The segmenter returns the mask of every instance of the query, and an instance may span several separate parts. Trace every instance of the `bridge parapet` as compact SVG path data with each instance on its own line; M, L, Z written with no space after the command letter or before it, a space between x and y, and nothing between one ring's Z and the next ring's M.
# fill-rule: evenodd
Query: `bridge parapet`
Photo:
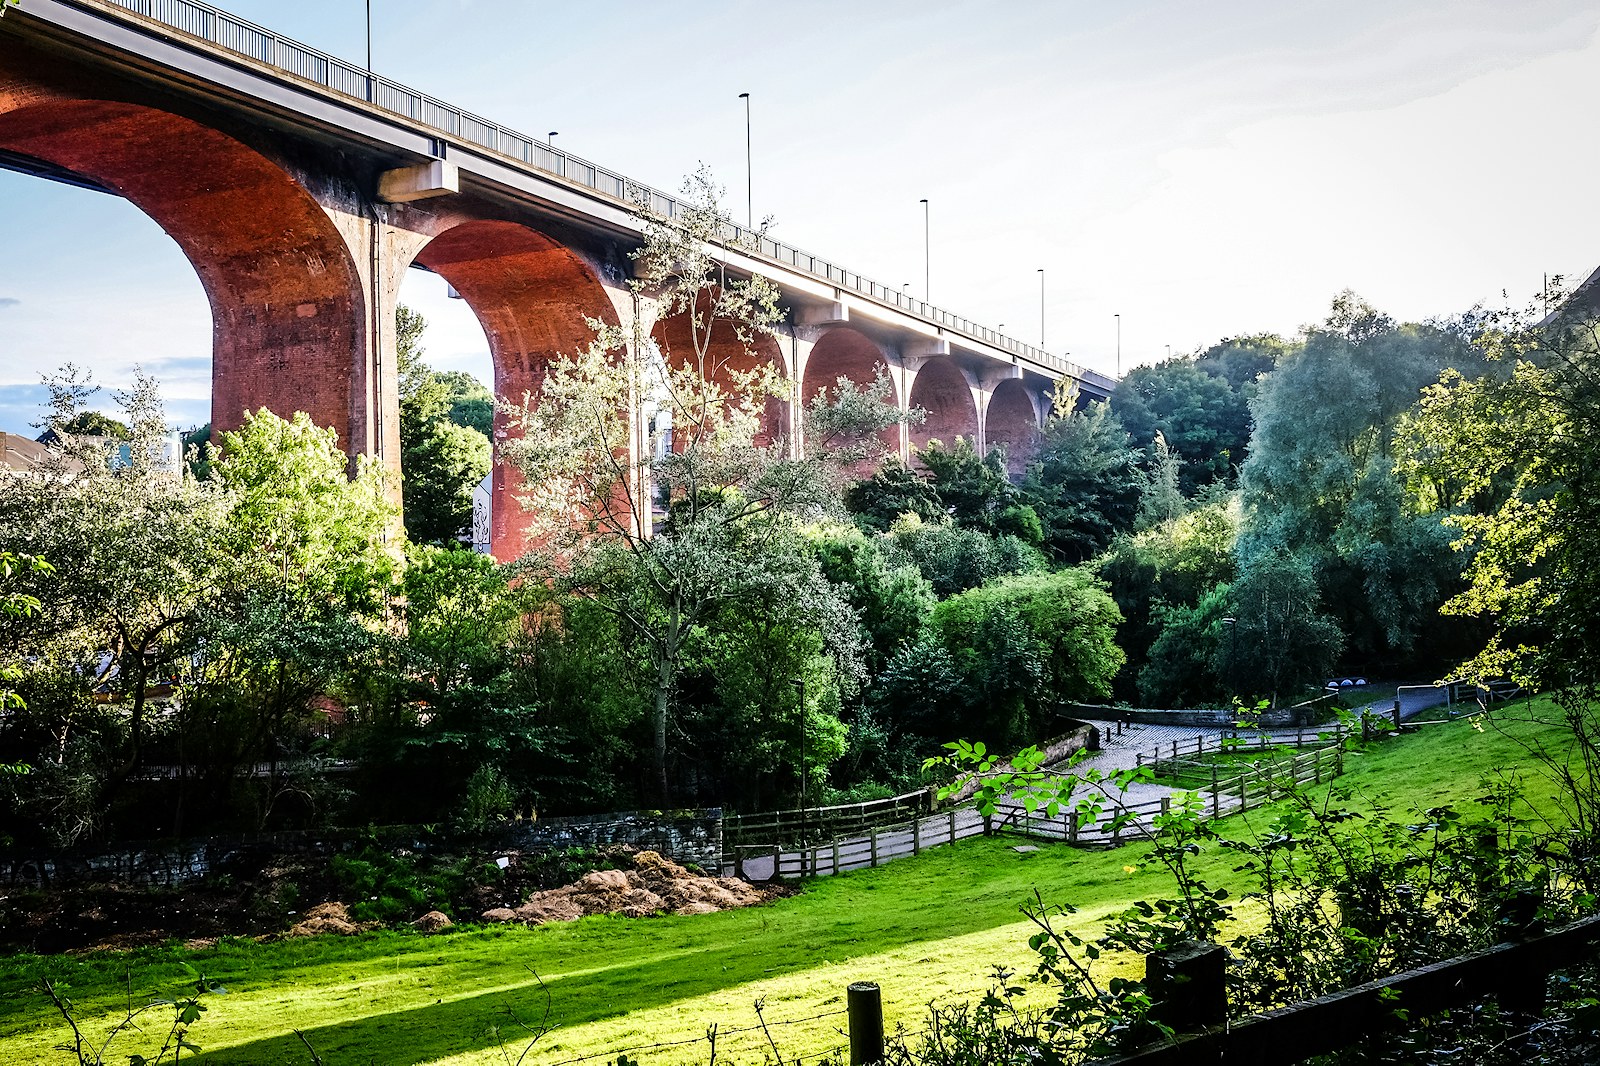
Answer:
M103 11L131 21L148 20L198 39L335 94L413 122L439 135L437 155L444 156L450 144L488 151L622 205L670 218L679 212L678 198L336 57L290 39L198 0L57 0L63 3ZM814 254L732 224L724 232L728 243L758 260L807 275L1011 355L1050 376L1074 377L1096 393L1110 393L1114 379L867 277Z

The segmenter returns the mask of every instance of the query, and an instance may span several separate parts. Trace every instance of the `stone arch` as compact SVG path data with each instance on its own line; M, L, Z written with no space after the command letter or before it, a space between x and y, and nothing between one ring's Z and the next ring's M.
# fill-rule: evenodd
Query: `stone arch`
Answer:
M723 319L713 321L704 356L697 352L688 312L684 311L657 322L651 335L669 366L678 369L693 369L704 360L699 372L725 390L734 389L735 375L771 365L782 375L786 366L777 337L768 334L756 336L749 347L738 337L733 322ZM755 440L756 445L764 447L789 436L791 431L789 404L782 397L768 397ZM682 442L675 440L674 447L678 448Z
M802 401L808 406L821 393L834 387L841 376L862 387L871 384L880 371L888 373L888 360L876 343L859 331L846 327L831 327L817 340L805 362L801 390ZM894 455L901 452L900 426L893 426L880 432L880 440ZM902 401L896 386L892 400L898 407Z
M985 442L988 447L1005 446L1007 473L1014 479L1020 477L1037 451L1040 425L1034 400L1021 378L1009 378L997 383L987 406L985 422Z
M964 374L954 362L946 358L933 358L924 363L917 372L909 395L909 406L927 411L923 424L910 427L912 445L917 449L925 448L930 440L938 439L949 446L957 436L963 436L976 443L978 428L978 413L971 389Z
M213 317L212 422L214 433L240 426L246 411L266 407L284 416L303 410L321 427L334 427L345 450L353 455L378 451L371 380L365 369L367 303L358 270L338 227L311 194L284 168L243 143L191 119L146 106L110 100L69 97L15 80L0 82L0 149L46 162L119 194L145 213L173 239L198 274Z
M525 225L507 220L464 220L436 234L414 257L414 262L442 276L472 309L484 329L494 366L494 395L519 403L524 394L538 394L552 357L581 350L594 338L587 318L618 324L618 315L594 270L569 248ZM504 561L522 554L531 519L517 500L521 480L515 470L497 460L493 472L491 554ZM494 424L496 443L511 431L506 416L497 411Z

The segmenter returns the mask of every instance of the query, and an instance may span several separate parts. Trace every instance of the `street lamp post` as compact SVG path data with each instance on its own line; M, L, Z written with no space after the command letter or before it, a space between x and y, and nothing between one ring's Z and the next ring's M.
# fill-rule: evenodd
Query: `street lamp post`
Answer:
M746 92L738 95L745 101L747 144L747 225L750 230L754 232L752 155L750 93Z
M1037 272L1039 276L1040 286L1040 349L1045 350L1045 273L1044 268L1038 268Z
M1119 313L1114 315L1116 323L1116 375L1119 380L1121 376L1121 317Z
M924 198L919 201L924 206L925 212L925 301L931 304L931 237L929 200Z

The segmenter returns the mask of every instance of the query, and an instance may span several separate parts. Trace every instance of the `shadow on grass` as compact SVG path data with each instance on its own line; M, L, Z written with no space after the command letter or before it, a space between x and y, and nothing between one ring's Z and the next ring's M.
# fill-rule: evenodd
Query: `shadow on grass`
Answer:
M613 1018L809 967L799 960L766 967L767 955L717 955L695 952L679 958L641 960L638 964L545 981L543 990L531 976L521 987L376 1014L302 1030L327 1066L417 1064L497 1046L496 1026L515 1059L530 1038L516 1019L536 1026L544 1017L547 991L551 1010L547 1023L564 1029ZM228 1047L210 1047L199 1029L194 1036L206 1049L205 1062L218 1064L309 1063L312 1058L293 1031ZM706 1022L727 1020L708 1016Z

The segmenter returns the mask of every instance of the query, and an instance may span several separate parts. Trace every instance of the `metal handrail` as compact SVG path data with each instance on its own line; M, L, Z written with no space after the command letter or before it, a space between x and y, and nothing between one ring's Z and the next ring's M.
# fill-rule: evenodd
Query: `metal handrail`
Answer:
M198 0L82 0L121 14L135 14L269 66L281 72L404 117L437 132L516 160L524 165L584 187L628 206L671 218L681 211L677 198L333 56L287 38ZM804 251L733 224L724 232L730 242L750 254L821 279L1083 381L1113 388L1115 379L1009 337Z

